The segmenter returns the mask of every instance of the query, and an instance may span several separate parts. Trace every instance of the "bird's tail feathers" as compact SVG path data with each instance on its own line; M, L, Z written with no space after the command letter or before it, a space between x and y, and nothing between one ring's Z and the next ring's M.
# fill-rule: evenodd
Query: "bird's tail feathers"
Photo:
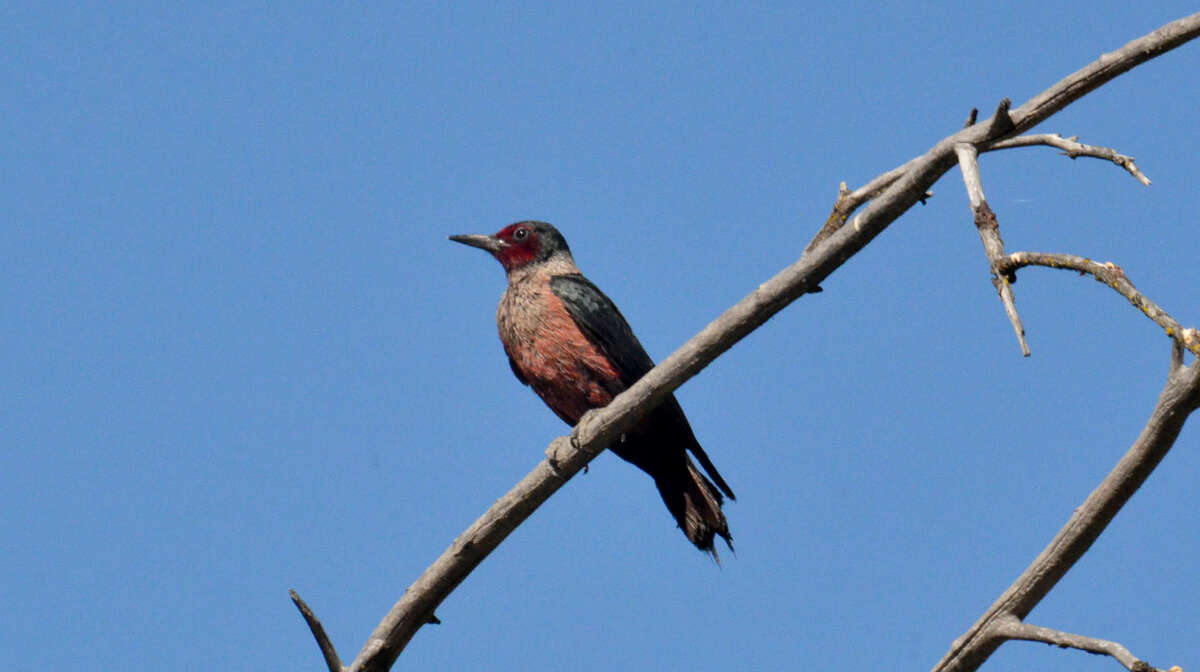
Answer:
M717 470L703 449L697 442L688 448L719 489L730 499L736 501L736 497L731 489Z
M722 511L723 498L716 486L698 470L691 460L686 458L686 472L674 472L671 476L659 475L656 479L656 484L668 508L687 537L697 548L710 554L719 565L720 559L714 545L714 538L719 535L729 548L733 550L731 537L726 519Z

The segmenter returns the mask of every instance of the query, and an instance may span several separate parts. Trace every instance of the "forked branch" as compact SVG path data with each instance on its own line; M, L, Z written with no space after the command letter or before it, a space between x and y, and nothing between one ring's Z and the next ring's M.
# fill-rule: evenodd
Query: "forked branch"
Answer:
M1145 432L1121 462L1080 508L1046 549L972 629L957 641L935 670L976 670L1002 642L1015 639L1042 642L1111 656L1132 672L1151 672L1156 670L1118 643L1055 630L1021 622L1028 613L1085 552L1168 451L1185 419L1200 403L1200 362L1184 368L1182 349L1200 353L1200 334L1194 329L1186 329L1134 287L1120 267L1110 263L1103 264L1073 255L1018 252L1005 255L997 218L988 205L983 192L975 147L964 143L955 147L977 229L982 239L994 282L1026 356L1030 353L1024 339L1024 331L1014 305L1011 287L1017 268L1034 265L1068 269L1089 274L1127 298L1137 308L1162 327L1173 340L1167 386ZM1141 175L1130 159L1122 164L1136 176ZM1006 148L1003 143L993 143L992 148ZM1014 146L1045 143L1029 142Z
M1005 255L1004 243L999 231L998 218L987 202L984 195L978 162L979 149L972 145L961 142L955 149L967 192L976 227L983 243L993 281L1017 338L1023 355L1029 357L1030 351L1022 322L1016 307L1011 285L1016 281L1015 270L1021 266L1038 262L1019 263L1022 258L1018 255ZM1078 156L1089 156L1106 159L1125 169L1143 184L1149 187L1150 181L1137 167L1132 157L1121 154L1110 148L1098 147L1078 143L1076 138L1065 139L1055 134L1024 135L988 143L984 146L990 151L1019 147L1045 145L1061 148L1072 160ZM1137 293L1127 281L1119 288L1118 283L1125 278L1118 268L1108 263L1108 268L1115 268L1115 273L1104 272L1096 277L1125 294L1131 301L1154 319L1162 312L1153 304ZM1178 335L1182 333L1178 324L1166 316L1170 323L1163 323L1169 334ZM967 127L974 123L977 110L973 108L967 120ZM1007 99L1001 103L998 113L1007 109ZM1065 262L1050 265L1056 267L1071 267ZM1091 272L1096 275L1091 269L1076 268L1082 272Z

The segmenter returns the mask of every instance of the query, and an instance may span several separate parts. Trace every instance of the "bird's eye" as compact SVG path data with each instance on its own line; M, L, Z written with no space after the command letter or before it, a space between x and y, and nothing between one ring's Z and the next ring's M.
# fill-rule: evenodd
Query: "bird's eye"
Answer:
M515 230L513 234L513 239L518 242L522 242L528 238L530 233L529 229L523 227Z

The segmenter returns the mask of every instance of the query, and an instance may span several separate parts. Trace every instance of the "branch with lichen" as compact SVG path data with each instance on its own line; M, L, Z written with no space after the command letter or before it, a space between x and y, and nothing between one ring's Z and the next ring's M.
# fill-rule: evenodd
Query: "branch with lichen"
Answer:
M1122 295L1136 308L1155 323L1162 327L1167 335L1194 355L1200 356L1200 331L1194 328L1185 328L1169 314L1139 291L1128 278L1121 267L1111 262L1097 262L1077 255L1033 252L1014 252L998 260L997 269L1002 273L1014 273L1017 269L1030 266L1039 266L1058 269L1066 269L1089 275Z
M1030 350L1026 340L1024 327L1015 305L1015 300L1011 286L1016 276L999 268L998 263L1005 253L1003 240L999 232L998 218L988 204L984 195L978 164L978 153L974 146L964 143L955 147L956 153L968 195L975 225L984 247L985 254L992 272L992 279L1017 338L1023 355L1029 357Z

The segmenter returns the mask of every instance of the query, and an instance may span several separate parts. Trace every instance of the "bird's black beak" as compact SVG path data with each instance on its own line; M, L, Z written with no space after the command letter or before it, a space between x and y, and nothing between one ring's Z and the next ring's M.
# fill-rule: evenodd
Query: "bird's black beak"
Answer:
M449 240L485 250L494 254L500 251L505 245L501 239L489 235L472 234L468 235L453 235L449 236Z

